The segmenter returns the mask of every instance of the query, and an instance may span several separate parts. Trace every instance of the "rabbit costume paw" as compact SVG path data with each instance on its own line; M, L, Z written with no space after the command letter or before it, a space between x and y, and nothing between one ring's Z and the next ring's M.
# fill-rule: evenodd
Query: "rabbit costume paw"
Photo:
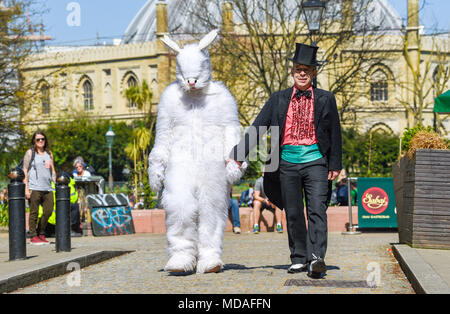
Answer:
M237 181L241 178L245 171L247 167L248 166L246 162L243 162L241 167L233 160L232 160L227 164L226 169L227 181L231 184Z
M160 165L152 164L148 169L149 183L151 190L157 193L161 190L162 186L162 183L164 179L164 168Z

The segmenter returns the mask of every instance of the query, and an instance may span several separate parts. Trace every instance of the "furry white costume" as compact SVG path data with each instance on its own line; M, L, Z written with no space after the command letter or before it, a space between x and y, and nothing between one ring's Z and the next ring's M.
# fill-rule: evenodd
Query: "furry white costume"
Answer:
M155 144L149 156L149 182L153 191L160 191L164 180L164 188L162 196L162 204L166 212L166 223L169 259L164 270L173 272L192 271L196 269L197 273L217 272L224 266L221 259L223 236L228 213L230 194L230 184L243 175L236 162L225 163L229 153L240 137L240 127L236 102L231 94L222 83L211 81L211 66L207 48L217 36L217 31L212 31L197 44L186 45L182 50L176 43L166 36L162 40L168 47L177 52L176 69L177 80L169 85L161 96L157 115Z

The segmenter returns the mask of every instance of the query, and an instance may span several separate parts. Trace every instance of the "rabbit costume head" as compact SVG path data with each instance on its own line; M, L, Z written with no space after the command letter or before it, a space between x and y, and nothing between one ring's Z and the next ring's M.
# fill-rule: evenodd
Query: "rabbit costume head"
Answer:
M177 80L181 87L186 91L192 91L204 88L211 82L211 65L209 55L207 49L214 41L218 34L218 30L213 30L200 40L199 44L189 44L182 48L180 48L178 44L165 35L162 40L164 44L177 53L176 64L176 74Z

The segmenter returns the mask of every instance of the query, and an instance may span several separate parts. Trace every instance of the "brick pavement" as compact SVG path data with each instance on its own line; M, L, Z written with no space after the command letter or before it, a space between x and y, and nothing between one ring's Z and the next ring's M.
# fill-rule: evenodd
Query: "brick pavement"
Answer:
M351 236L338 233L329 233L329 247L326 259L328 267L327 276L320 281L326 286L285 286L289 279L305 280L303 284L312 283L305 273L291 274L286 273L289 263L289 252L287 244L287 233L280 234L269 232L256 235L248 233L237 235L230 233L225 234L223 259L225 264L224 270L216 274L188 274L176 275L161 271L167 259L165 234L140 234L125 236L97 238L93 237L73 238L72 243L73 251L104 249L134 250L134 252L84 268L80 271L80 285L73 284L74 273L69 274L52 279L15 291L14 293L146 293L214 294L218 293L233 294L292 294L315 293L373 293L380 294L391 293L410 294L415 292L401 270L391 251L391 243L398 243L398 233L367 233ZM365 283L368 278L379 279L378 286L374 288L351 286L351 283ZM5 251L4 237L0 236L0 251ZM54 252L50 252L47 258L51 258ZM343 284L348 286L343 288L337 287Z

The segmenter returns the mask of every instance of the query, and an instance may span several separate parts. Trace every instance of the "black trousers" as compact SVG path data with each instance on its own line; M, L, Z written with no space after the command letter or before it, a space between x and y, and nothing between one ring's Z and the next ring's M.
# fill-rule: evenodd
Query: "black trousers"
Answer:
M313 254L317 257L325 257L327 246L327 216L326 212L328 205L331 190L328 178L328 165L325 157L312 162L301 164L290 163L284 160L280 159L280 178L282 195L287 221L287 225L291 263L296 264L300 263L304 264L312 260ZM304 211L303 196L305 196L305 200L307 212L308 229L306 226Z
M81 228L80 225L81 221L80 216L79 204L77 203L71 203L70 206L70 216L71 230L75 232L81 232Z

